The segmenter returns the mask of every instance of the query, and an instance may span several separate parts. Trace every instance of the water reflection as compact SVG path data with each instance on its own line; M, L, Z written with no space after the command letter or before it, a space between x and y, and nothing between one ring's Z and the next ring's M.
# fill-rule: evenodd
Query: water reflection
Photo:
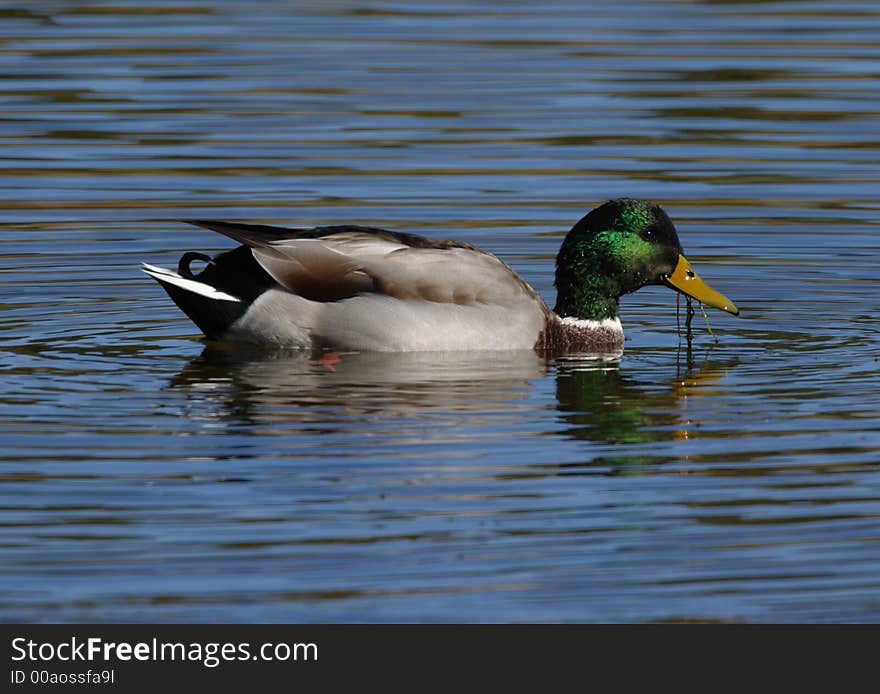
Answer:
M171 382L172 387L182 389L215 407L215 416L237 423L257 423L320 420L361 420L375 414L406 419L430 413L467 413L482 417L522 408L535 380L545 376L548 368L547 362L533 352L517 351L490 353L407 353L395 354L373 353L311 354L299 352L263 353L235 345L210 345Z
M683 406L688 398L700 394L705 385L720 380L724 372L734 365L735 361L715 362L706 361L696 366L689 350L686 358L669 373L653 379L641 379L631 372L620 368L619 364L610 365L564 360L557 362L556 393L559 410L569 427L566 432L571 438L612 443L642 443L651 441L688 439L694 424Z
M560 413L559 421L565 425L561 433L575 440L625 444L688 439L695 424L684 409L687 398L698 394L734 365L733 361L695 363L690 353L680 361L644 378L620 366L620 354L600 354L548 359L527 351L487 353L414 353L392 354L374 353L312 354L297 352L262 353L235 345L211 344L171 380L171 387L186 394L192 408L200 409L202 417L236 426L273 423L331 425L333 433L375 419L387 427L399 421L403 428L415 419L440 414L469 415L468 424L486 424L497 415L529 413L534 407L535 389L548 374L555 385L555 400L549 404ZM324 428L315 428L313 433L328 432Z

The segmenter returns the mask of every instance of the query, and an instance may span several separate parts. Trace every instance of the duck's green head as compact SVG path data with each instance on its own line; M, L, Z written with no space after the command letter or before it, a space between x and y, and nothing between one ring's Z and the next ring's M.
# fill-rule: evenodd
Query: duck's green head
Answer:
M668 216L659 206L646 201L624 198L609 201L593 210L579 221L566 236L557 258L555 283L558 293L555 312L562 317L598 320L617 317L619 297L647 285L664 284L705 304L737 315L739 311L733 302L704 283L694 271L685 257L674 226Z

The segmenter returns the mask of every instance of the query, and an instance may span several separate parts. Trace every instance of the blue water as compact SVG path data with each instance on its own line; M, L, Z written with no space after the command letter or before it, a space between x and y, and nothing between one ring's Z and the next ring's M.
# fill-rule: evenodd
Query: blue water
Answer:
M6 3L0 13L0 620L34 622L615 621L880 622L880 298L878 293L880 145L880 8L869 2L453 3L174 1L160 2ZM676 331L675 296L664 288L647 288L623 299L622 318L628 337L623 357L543 359L533 354L344 355L335 366L298 354L208 346L155 283L137 270L141 261L173 267L182 251L218 252L231 242L175 221L195 217L306 225L353 222L466 241L497 253L553 304L553 261L563 234L588 208L621 195L654 199L669 211L695 269L742 308L740 319L713 311L709 336L698 313L691 351Z

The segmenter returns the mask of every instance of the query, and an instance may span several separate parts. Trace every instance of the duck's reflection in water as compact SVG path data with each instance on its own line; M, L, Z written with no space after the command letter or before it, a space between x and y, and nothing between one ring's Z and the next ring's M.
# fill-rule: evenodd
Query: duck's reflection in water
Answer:
M694 437L701 424L693 399L716 391L712 387L734 363L711 363L707 360L697 367L689 352L686 363L670 364L668 359L655 364L641 363L632 371L640 373L638 379L619 365L604 365L576 359L560 359L556 365L556 390L557 406L567 426L563 433L570 438L607 444L602 455L575 466L590 465L608 465L616 472L638 472L642 466L681 458L680 453L664 454L641 445L654 442L687 440Z
M336 353L312 354L299 352L257 353L246 348L211 344L172 381L172 386L186 391L212 410L215 418L248 424L334 418L340 421L362 420L367 417L402 420L439 413L457 413L477 416L523 411L536 381L548 373L548 363L535 353L526 351L459 353Z
M549 407L558 410L556 422L565 425L553 433L564 438L615 444L632 444L689 437L695 423L687 418L686 399L701 392L706 384L721 377L721 367L693 367L684 369L663 359L638 378L621 367L619 353L548 359L528 351L461 353L323 353L281 352L269 354L230 345L210 345L172 380L172 387L187 393L191 415L236 427L259 425L321 423L324 433L344 432L349 424L374 422L386 429L412 427L412 422L438 415L456 415L457 419L445 421L445 427L456 423L473 427L541 421Z

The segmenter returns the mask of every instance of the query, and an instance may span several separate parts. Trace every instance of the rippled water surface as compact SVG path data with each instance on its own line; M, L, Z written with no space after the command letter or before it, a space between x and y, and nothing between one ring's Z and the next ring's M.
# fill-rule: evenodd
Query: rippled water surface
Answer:
M0 7L0 581L0 619L7 621L880 621L880 198L880 9L875 2L437 2L49 1ZM532 354L343 355L340 363L207 344L138 264L174 265L183 250L218 252L232 242L175 220L198 217L304 225L355 222L471 242L499 254L552 303L553 259L564 231L595 203L622 195L655 199L668 210L698 271L742 307L740 319L712 312L716 344L698 316L692 352L676 335L675 296L664 288L644 289L622 301L627 343L623 357L544 359Z

